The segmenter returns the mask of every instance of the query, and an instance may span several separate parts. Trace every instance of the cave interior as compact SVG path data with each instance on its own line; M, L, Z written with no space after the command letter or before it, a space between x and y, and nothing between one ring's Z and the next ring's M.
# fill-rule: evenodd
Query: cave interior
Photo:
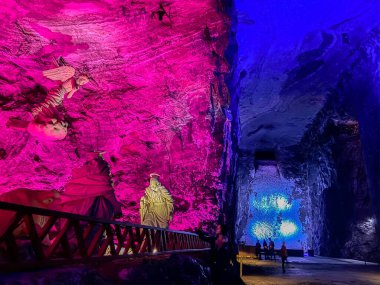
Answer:
M380 262L380 32L379 1L375 0L266 1L221 0L193 1L127 1L123 0L69 1L26 1L4 0L0 12L1 31L0 42L0 200L81 214L112 218L112 214L92 208L102 195L118 213L117 220L130 223L140 223L140 201L152 172L160 173L160 182L173 194L174 215L169 228L193 232L197 228L211 231L216 222L227 223L232 241L249 245L271 237L278 247L284 239L290 248L314 251L318 255ZM55 68L66 71L66 79L61 81L52 73L42 73ZM85 83L78 81L81 75L86 79Z

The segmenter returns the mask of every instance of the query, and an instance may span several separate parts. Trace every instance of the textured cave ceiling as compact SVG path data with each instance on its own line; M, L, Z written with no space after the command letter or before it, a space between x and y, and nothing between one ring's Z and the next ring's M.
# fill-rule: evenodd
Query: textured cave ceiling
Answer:
M175 199L177 212L172 224L173 228L188 228L196 225L201 220L208 221L215 220L218 214L217 191L222 191L224 186L219 183L220 159L223 148L223 134L220 130L225 120L223 109L227 104L227 90L220 75L228 71L227 63L222 56L228 42L229 19L221 10L217 1L74 1L9 1L1 3L0 18L2 29L0 40L0 103L1 107L0 132L1 159L0 164L0 193L23 187L31 189L62 189L69 180L73 169L80 167L89 159L87 153L96 150L105 150L104 157L111 167L117 197L124 205L124 218L129 221L138 222L139 201L147 184L150 172L160 172L162 182L172 193ZM55 141L42 139L26 131L7 127L7 121L13 117L28 122L32 120L31 109L43 101L48 90L59 84L43 77L42 71L53 67L53 59L62 55L66 61L78 70L89 74L96 82L84 86L72 98L63 100L64 117L69 124L68 133L64 140ZM159 3L163 3L167 14L159 19ZM204 32L207 25L209 32Z
M238 16L237 41L239 47L238 66L245 76L241 83L241 96L239 104L241 127L241 141L240 148L248 151L277 149L298 144L315 117L324 105L329 91L336 87L344 72L352 73L351 64L359 59L355 52L367 38L370 30L379 25L379 1L373 1L340 1L292 1L236 1L236 8Z

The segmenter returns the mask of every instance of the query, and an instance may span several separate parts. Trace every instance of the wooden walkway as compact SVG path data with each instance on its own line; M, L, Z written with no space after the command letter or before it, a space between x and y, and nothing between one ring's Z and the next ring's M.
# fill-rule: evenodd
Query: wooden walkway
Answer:
M43 209L2 202L0 202L0 218L7 215L6 226L0 229L0 271L15 271L38 268L51 267L78 263L99 262L107 260L123 259L174 253L193 253L209 251L209 244L201 240L196 234L187 232L170 230L114 221L103 220L91 217Z

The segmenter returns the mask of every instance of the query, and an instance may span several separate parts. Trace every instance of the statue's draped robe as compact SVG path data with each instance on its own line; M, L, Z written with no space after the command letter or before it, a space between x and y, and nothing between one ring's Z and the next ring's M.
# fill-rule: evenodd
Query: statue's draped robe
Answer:
M141 224L144 225L162 228L167 228L173 212L173 199L167 189L163 186L159 186L153 190L151 186L145 189L145 195L141 198L140 207Z
M65 88L62 86L58 88L55 88L49 91L45 100L41 105L32 109L32 114L35 119L45 121L43 120L54 118L59 119L60 115L58 110L56 109L62 104L64 97L64 96L67 92Z
M75 74L75 69L72 67L64 64L59 67L43 71L43 75L47 78L54 80L58 80L62 82L60 86L49 91L44 101L41 105L37 107L32 110L32 114L35 120L42 120L47 118L49 119L54 118L59 119L56 117L57 113L57 108L62 105L62 102L66 93L67 93L72 89L75 84L73 77Z
M37 137L41 137L49 139L57 140L61 140L65 138L67 134L67 123L64 119L64 114L65 112L62 103L64 96L67 92L65 88L62 85L61 87L50 90L44 102L38 106L32 109L32 113L34 120L30 122L27 128L28 132ZM52 120L56 121L54 124Z

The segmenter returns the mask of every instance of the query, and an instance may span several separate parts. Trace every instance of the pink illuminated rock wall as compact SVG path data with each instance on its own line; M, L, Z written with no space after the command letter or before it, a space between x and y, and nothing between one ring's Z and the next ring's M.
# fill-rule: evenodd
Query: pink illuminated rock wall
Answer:
M223 130L229 130L224 113L229 102L227 89L224 83L224 76L229 70L223 55L228 43L229 20L218 1L185 1L175 0L164 3L165 14L160 21L160 1L118 1L114 0L92 1L18 1L6 0L0 10L1 31L0 46L0 192L4 193L18 188L49 190L54 189L63 190L74 168L81 167L88 158L88 152L95 150L106 150L104 157L111 167L117 197L123 204L123 220L133 222L139 222L138 210L139 200L148 184L149 173L154 172L161 174L161 181L171 192L175 199L176 212L170 228L176 229L192 229L201 221L215 221L218 215L218 193L224 193L225 185L219 180L222 154L225 150ZM74 94L73 98L64 100L62 110L65 119L69 124L66 139L59 141L45 140L22 130L9 128L5 125L10 117L30 122L32 108L44 101L47 91L58 84L43 77L42 70L53 68L52 59L63 56L67 62L79 71L89 74L96 82L86 85Z

